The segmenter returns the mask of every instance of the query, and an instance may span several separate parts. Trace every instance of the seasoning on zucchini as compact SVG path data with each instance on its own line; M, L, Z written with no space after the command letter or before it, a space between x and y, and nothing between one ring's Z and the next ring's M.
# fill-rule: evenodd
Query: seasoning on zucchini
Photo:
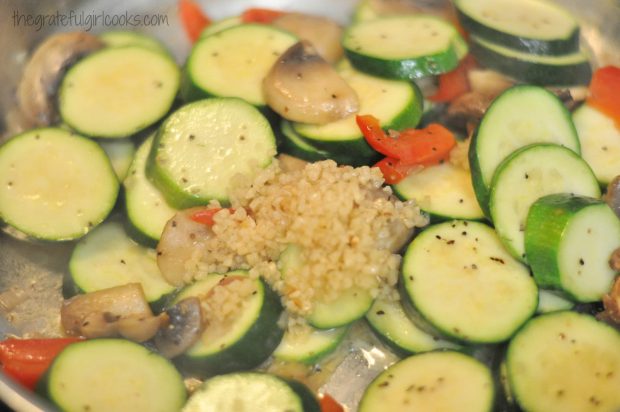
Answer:
M104 220L113 208L118 195L119 183L106 154L98 144L90 140L58 128L32 129L10 139L0 147L0 219L29 236L40 239L58 241L75 239L81 237Z
M507 253L495 232L491 228L480 222L454 221L439 224L429 227L416 237L405 252L402 268L402 288L415 309L433 326L445 335L462 341L480 343L495 343L507 340L536 310L538 297L537 288L526 267Z
M426 15L405 15L401 16L382 17L352 24L345 32L343 39L343 47L348 58L356 69L378 76L399 79L414 79L448 72L457 67L459 60L467 54L468 47L453 25L437 17Z
M479 204L489 217L488 205L491 182L498 165L509 155L516 150L529 144L538 143L555 143L566 147L580 154L579 139L569 113L558 98L544 89L536 86L516 86L509 89L495 99L487 111L473 136L469 151L469 160L474 189Z
M620 247L620 221L609 206L602 200L567 194L556 194L543 197L532 204L527 219L525 230L525 250L535 278L539 286L561 290L579 302L591 302L600 300L611 288L617 272L610 267L608 262L613 252Z
M233 176L240 174L251 174L270 164L276 152L275 137L267 120L255 107L238 98L211 98L187 104L170 115L160 128L153 143L146 169L147 175L162 193L171 206L181 209L193 206L208 204L210 200L216 199L223 203L228 203L228 190Z
M537 317L528 322L511 341L508 348L507 359L508 377L514 396L522 408L529 411L564 412L616 411L620 409L620 353L620 332L588 315L571 312L556 312Z
M495 387L491 372L484 364L472 357L456 352L449 351L445 352L432 352L411 356L393 365L379 375L366 389L359 406L359 412L379 412L388 411L392 412L421 411L448 411L489 412L493 410Z
M598 183L589 166L574 152L564 147L553 144L532 144L516 151L503 161L497 168L491 186L489 205L490 214L496 230L507 250L516 258L524 262L527 258L524 241L524 233L526 229L526 220L531 205L539 198L549 194L566 193L597 198L601 195Z
M117 138L130 136L146 128L161 119L170 109L178 91L180 74L175 62L165 54L138 46L106 48L90 55L79 62L68 71L63 80L59 90L59 109L62 120L72 128L88 136L107 138Z

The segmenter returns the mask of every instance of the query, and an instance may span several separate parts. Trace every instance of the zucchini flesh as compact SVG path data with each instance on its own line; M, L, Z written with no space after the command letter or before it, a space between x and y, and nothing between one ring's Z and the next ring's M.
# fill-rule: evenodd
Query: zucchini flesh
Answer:
M359 412L377 412L388 411L392 412L419 411L453 411L490 412L493 408L493 403L495 394L493 379L490 371L484 364L469 356L456 352L432 352L412 356L393 365L378 376L367 388L360 403Z
M242 24L241 16L234 16L226 18L214 22L208 25L200 34L200 39L216 33L228 28Z
M532 144L516 151L499 165L492 181L490 199L490 213L497 232L507 249L517 258L525 262L527 258L524 241L524 233L526 229L526 220L531 205L539 198L549 194L568 193L596 198L600 197L600 188L589 166L574 152L564 147L550 144Z
M324 330L316 329L310 327L308 331L301 331L297 334L286 331L279 345L274 352L274 357L280 360L292 362L300 362L306 364L313 364L332 352L336 349L346 334L348 328L344 327Z
M268 121L257 109L241 99L233 98L211 98L188 104L175 111L161 126L154 140L147 166L147 175L164 195L171 206L179 209L207 204L215 198L224 204L228 203L228 191L231 180L237 174L250 175L257 172L259 168L268 166L276 152L275 138Z
M281 54L297 42L297 38L291 34L268 25L256 24L233 25L233 26L203 38L194 45L185 67L182 95L187 102L211 96L222 97L237 97L243 99L256 106L264 106L265 102L262 91L262 82L273 65Z
M122 182L126 178L136 150L132 141L128 139L116 139L118 140L100 141L98 142L110 160L113 169L119 181Z
M187 396L182 377L168 360L138 344L126 340L116 339L94 339L69 345L53 362L45 377L42 385L47 396L61 411L85 411L100 412L113 411L126 412L142 411L165 412L179 410L185 402Z
M366 315L366 319L374 332L389 346L394 349L399 353L405 353L409 354L418 353L440 349L456 349L460 346L454 343L429 334L418 327L408 316L400 302L394 302L382 299L377 299Z
M569 113L558 98L544 89L536 86L516 86L504 92L490 106L473 136L469 152L469 159L473 184L476 196L485 213L489 215L488 205L491 182L498 165L515 150L533 143L552 143L562 145L580 154L580 143Z
M543 0L521 0L517 2L509 0L456 0L455 4L459 19L464 28L474 35L491 40L510 48L533 54L565 54L577 51L579 47L579 26L577 21L568 11L557 5Z
M73 251L69 263L69 268L71 279L78 291L86 293L131 283L141 283L147 301L152 304L158 302L162 305L164 298L175 290L174 286L167 283L162 276L157 265L155 250L141 246L128 237L122 223L118 222L107 222L93 230L78 243Z
M414 199L419 207L424 211L437 219L457 219L478 220L485 217L477 201L472 184L470 173L466 170L450 163L446 162L441 164L425 168L418 172L411 174L400 182L392 186L396 195L402 199L409 200Z
M615 411L620 410L620 372L620 333L590 316L573 312L557 312L534 318L514 337L508 348L507 361L508 374L510 385L517 400L524 410L536 412L564 412Z
M136 133L155 123L165 115L171 107L179 87L180 72L174 61L167 55L138 46L104 48L90 55L79 62L68 71L63 80L59 90L59 111L64 122L74 129L88 136L107 138L127 137Z
M112 209L117 199L119 184L108 158L100 146L94 142L61 129L52 128L34 129L12 138L0 147L0 219L24 233L35 238L47 240L69 240L81 237L105 219Z
M153 135L142 143L138 149L131 165L128 176L123 183L125 190L125 206L128 221L139 241L143 241L151 246L156 245L168 220L174 216L177 210L170 206L163 195L146 176L146 162L152 147Z
M509 255L492 229L480 222L453 221L431 226L418 235L408 247L404 256L401 281L405 294L416 310L433 326L446 335L462 341L484 343L500 342L508 339L535 312L538 297L537 288L526 267Z
M539 299L538 306L536 312L537 314L541 314L564 310L568 310L572 309L576 304L558 293L551 291L543 289L539 289Z
M306 393L310 391L296 381L294 386L285 380L274 375L252 372L245 372L218 376L207 380L190 398L182 412L216 412L223 411L252 412L256 411L267 412L279 412L283 411L298 412L314 412L319 409L317 401L313 399L309 408L305 408L304 401L308 402L305 394L298 393L297 389L301 386Z
M318 149L305 140L294 131L292 124L288 121L283 119L280 124L280 130L283 137L282 146L282 152L286 153L299 158L310 162L315 161L324 160L328 158L334 158L329 153Z
M400 79L413 79L443 73L454 69L467 51L467 46L453 26L437 17L424 15L382 17L366 21L354 23L345 33L343 39L343 47L348 58L357 69L378 76Z
M620 247L620 221L610 207L601 200L565 194L558 194L541 197L531 207L527 219L525 238L526 253L536 280L539 285L560 290L581 302L591 302L600 300L611 288L617 273L609 265L608 261L614 250Z
M617 160L620 159L620 129L617 128L613 120L604 114L586 104L585 104L573 113L573 120L578 133L582 148L582 155L584 159L591 167L597 178L602 185L607 185L616 176L620 174L620 165Z
M159 41L152 37L138 32L121 30L105 31L99 35L99 38L109 47L138 46L169 55L169 52Z

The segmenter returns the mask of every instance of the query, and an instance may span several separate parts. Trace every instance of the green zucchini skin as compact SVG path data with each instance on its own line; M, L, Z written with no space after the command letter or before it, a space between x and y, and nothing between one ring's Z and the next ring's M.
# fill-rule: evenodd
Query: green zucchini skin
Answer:
M470 48L471 52L481 64L521 81L533 84L547 86L588 85L592 76L592 66L585 55L579 61L563 64L560 60L563 56L555 56L558 60L554 61L552 57L545 61L532 61L527 53L517 53L479 38L471 36Z
M292 362L297 362L309 365L315 364L320 360L336 350L345 337L349 329L347 326L335 329L327 330L312 329L308 338L311 343L309 344L303 341L300 342L294 338L289 341L286 331L280 344L273 354L275 358L283 361Z
M614 249L613 245L609 247L609 253L602 261L608 272L608 281L599 288L599 292L594 295L592 291L576 290L576 286L570 286L570 279L571 273L563 270L561 247L568 237L569 229L577 214L594 210L599 208L608 212L604 216L608 222L599 221L594 223L590 229L593 233L597 233L604 228L615 228L618 236L616 247L620 247L620 223L611 209L601 200L583 196L577 196L569 194L552 194L539 199L531 206L526 223L525 241L526 253L536 281L540 286L562 291L574 300L581 302L589 302L599 300L611 287L615 274L607 265L608 257ZM593 259L596 263L597 256L588 255L586 247L582 257L570 256L575 259L579 258L583 271L582 276L593 276L589 273L594 270L598 274L602 273L600 267L591 268ZM584 242L596 242L597 238L588 240L584 238ZM592 285L596 279L592 279Z
M219 352L204 356L193 356L189 353L182 354L174 360L181 370L191 375L203 378L220 374L252 369L264 362L275 350L283 337L284 331L278 325L278 321L283 310L279 297L264 281L260 280L264 293L264 300L261 311L252 325L238 341Z

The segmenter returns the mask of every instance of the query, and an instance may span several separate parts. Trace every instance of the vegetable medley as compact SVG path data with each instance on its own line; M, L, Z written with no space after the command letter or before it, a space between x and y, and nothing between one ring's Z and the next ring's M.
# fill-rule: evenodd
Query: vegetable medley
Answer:
M31 241L74 242L60 312L61 337L12 337L0 342L2 371L64 411L252 411L259 410L314 411L620 411L620 108L620 67L597 68L579 44L580 23L568 11L547 0L454 0L447 8L397 0L361 0L347 28L325 17L282 10L252 8L221 20L212 20L194 0L180 0L178 14L192 49L180 68L160 41L133 31L51 34L32 54L17 89L17 105L9 139L0 146L0 217L7 228ZM361 339L399 359L379 374L354 401L325 391L325 381Z

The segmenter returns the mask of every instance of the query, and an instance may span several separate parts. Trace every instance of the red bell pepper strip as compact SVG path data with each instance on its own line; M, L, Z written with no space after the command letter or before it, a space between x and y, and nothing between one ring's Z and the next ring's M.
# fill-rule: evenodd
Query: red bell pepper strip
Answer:
M468 72L477 66L477 65L472 55L467 55L459 64L455 70L439 75L439 85L435 94L427 98L434 102L449 102L471 90L468 78Z
M65 348L70 344L83 340L82 338L33 339L15 339L11 338L0 342L0 360L4 373L16 380L29 389L33 389L40 378L48 368L55 357Z
M208 16L204 14L199 5L194 0L180 0L178 4L180 17L186 33L192 43L199 39L200 35L204 28L208 26L211 22Z
M614 119L617 128L620 128L620 67L610 66L606 66L595 71L589 89L590 94L587 100L588 104L601 112Z
M242 23L251 23L270 24L276 19L286 14L286 12L271 9L263 8L249 8L242 13L241 17Z
M191 220L195 221L195 222L203 224L210 227L215 224L214 219L214 215L224 208L205 208L195 212L190 216Z
M322 394L319 399L320 403L321 412L344 412L344 408L333 398L328 394Z
M399 182L409 175L413 170L420 166L413 164L408 165L403 163L400 160L388 157L385 158L376 163L373 167L376 167L380 169L383 175L385 183L390 184L395 184Z

